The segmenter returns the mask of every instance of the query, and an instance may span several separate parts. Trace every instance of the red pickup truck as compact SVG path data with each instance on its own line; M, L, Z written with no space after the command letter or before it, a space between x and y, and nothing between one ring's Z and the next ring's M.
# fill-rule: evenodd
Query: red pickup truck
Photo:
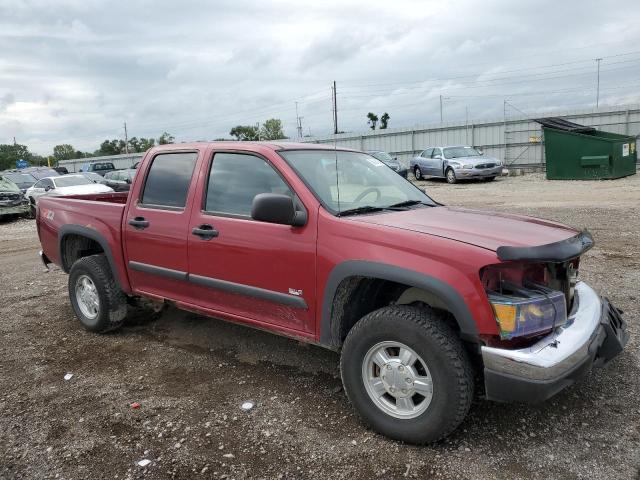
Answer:
M53 262L69 274L69 299L80 322L90 331L105 332L120 327L138 297L256 327L341 351L340 365L345 392L362 419L379 432L405 442L422 443L442 439L459 425L469 410L476 384L488 399L505 402L538 402L547 399L620 353L629 337L620 312L577 277L580 257L594 244L590 233L545 220L443 206L373 157L362 152L296 143L223 142L164 145L147 151L129 192L40 199L36 221L45 265Z

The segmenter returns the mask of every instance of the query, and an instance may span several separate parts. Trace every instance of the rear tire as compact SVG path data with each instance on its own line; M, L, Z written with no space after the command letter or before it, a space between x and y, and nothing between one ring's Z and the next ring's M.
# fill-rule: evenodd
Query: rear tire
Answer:
M72 265L69 276L68 285L70 301L76 315L84 327L89 331L103 333L117 329L122 325L127 315L127 297L118 287L108 262L104 254L100 254L80 258Z
M350 331L343 345L341 360L341 371L345 392L360 417L373 429L389 437L409 443L420 444L437 441L445 437L455 430L467 415L473 396L474 379L467 353L455 332L446 322L446 313L423 307L399 305L381 308L363 317ZM431 384L431 392L423 386Z
M446 179L449 184L454 184L458 181L456 177L455 172L452 168L448 168L445 173L445 175Z
M423 176L421 170L417 165L414 169L414 175L417 181L423 180L424 177Z

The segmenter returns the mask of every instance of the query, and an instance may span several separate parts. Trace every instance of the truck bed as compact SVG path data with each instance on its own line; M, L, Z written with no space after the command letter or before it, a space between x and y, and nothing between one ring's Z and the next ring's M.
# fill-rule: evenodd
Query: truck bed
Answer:
M68 235L80 231L92 233L92 230L107 242L115 267L119 270L120 278L126 279L127 275L123 268L124 263L121 230L128 192L94 194L60 197L43 195L38 201L37 228L44 254L54 263L66 270L69 266L62 263L60 241L62 234ZM124 290L128 285L122 285Z

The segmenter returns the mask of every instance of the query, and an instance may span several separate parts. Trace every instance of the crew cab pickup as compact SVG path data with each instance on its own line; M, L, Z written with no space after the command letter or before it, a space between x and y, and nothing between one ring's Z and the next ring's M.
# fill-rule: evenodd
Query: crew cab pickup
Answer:
M504 402L538 402L547 399L620 353L629 338L621 312L578 278L580 257L594 244L590 234L547 220L444 206L368 154L319 145L288 143L221 142L166 145L153 148L145 154L129 192L42 199L38 203L37 226L44 264L54 263L67 273L70 303L84 328L101 333L120 327L134 303L141 298L210 316L257 327L339 351L344 391L363 420L376 430L395 439L415 443L433 442L451 433L467 415L473 396L476 375L487 399Z

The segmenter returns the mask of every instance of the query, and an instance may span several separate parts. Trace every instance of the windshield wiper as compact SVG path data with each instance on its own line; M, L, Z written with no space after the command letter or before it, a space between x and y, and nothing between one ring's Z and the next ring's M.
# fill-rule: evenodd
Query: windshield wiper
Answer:
M354 208L345 210L338 213L338 216L342 216L355 215L359 214L366 213L381 211L386 209L386 207L364 206Z
M390 205L385 208L396 208L407 207L420 204L425 205L429 205L419 200L408 200L406 201L405 201Z

